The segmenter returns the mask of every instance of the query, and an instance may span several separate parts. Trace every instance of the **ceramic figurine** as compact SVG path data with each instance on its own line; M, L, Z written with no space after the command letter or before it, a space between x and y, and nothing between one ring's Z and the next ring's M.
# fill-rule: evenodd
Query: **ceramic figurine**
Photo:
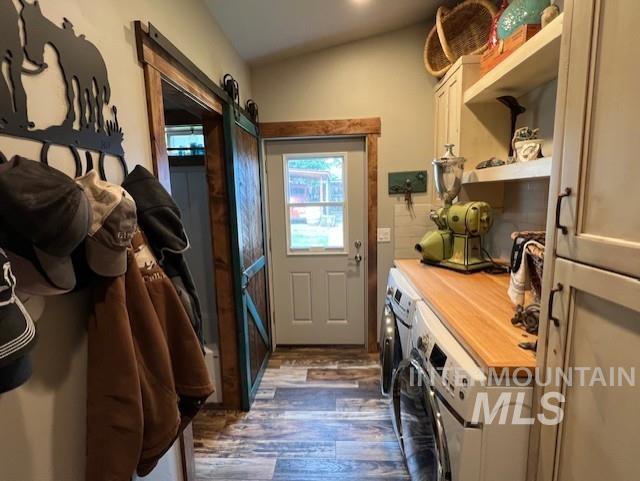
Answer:
M524 127L516 130L512 142L516 162L524 162L534 160L540 157L543 140L538 138L539 129L532 129L528 127Z
M505 165L505 161L502 160L495 157L491 157L491 158L481 162L477 164L475 168L478 169L483 169L487 168L500 166Z
M499 40L503 40L510 36L512 33L522 25L529 24L540 24L542 12L550 5L550 0L513 0L499 19L497 32Z
M531 140L519 141L515 143L516 161L519 162L525 162L535 160L541 157L541 151L543 140L541 139L533 139Z
M543 10L541 17L541 22L542 28L546 27L547 25L559 15L560 11L559 6L553 4Z

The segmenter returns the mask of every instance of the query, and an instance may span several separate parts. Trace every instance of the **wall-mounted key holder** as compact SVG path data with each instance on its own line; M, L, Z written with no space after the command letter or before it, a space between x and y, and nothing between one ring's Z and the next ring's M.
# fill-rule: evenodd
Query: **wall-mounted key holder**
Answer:
M4 60L8 63L8 79L0 74L0 136L4 135L42 142L40 160L46 164L50 147L56 145L68 147L73 155L76 167L75 175L79 176L95 167L92 153L97 154L97 165L101 177L106 180L104 165L105 155L111 155L118 159L125 175L128 173L123 150L123 133L117 118L117 108L112 105L110 109L112 120L104 119L104 113L111 100L111 92L106 65L100 51L82 34L78 34L70 20L65 17L60 27L44 16L38 1L19 0L18 9L12 0L0 0L0 51L5 52ZM33 123L27 109L27 92L23 84L23 76L37 76L49 69L44 56L46 46L51 46L56 52L64 86L67 109L65 116L57 125L40 126ZM85 149L85 170L82 164L82 159L78 149ZM0 155L0 161L5 160L5 155ZM19 35L22 23L23 36ZM28 69L22 64L32 64Z
M427 193L427 171L407 171L405 172L393 172L388 174L388 187L389 195L401 195L406 194L409 189L411 193Z
M408 171L406 172L401 172L389 173L389 195L399 194L403 194L406 205L409 210L412 210L413 200L412 195L415 193L427 193L427 171Z

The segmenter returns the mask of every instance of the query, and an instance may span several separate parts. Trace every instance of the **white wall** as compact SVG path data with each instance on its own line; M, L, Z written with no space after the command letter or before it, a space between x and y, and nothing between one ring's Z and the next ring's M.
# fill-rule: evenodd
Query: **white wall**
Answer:
M86 343L85 326L90 308L86 292L49 299L44 315L38 325L40 337L34 353L34 376L23 388L0 396L0 481L78 481L84 479L86 391ZM168 0L40 0L45 15L60 26L65 16L73 22L77 34L82 33L100 49L109 70L113 104L118 106L120 123L124 131L124 146L129 167L139 164L151 169L150 147L143 74L137 59L132 21L137 19L153 23L202 70L216 82L228 71L239 81L244 99L250 95L249 70L230 45L201 0L183 0L179 2ZM62 121L65 111L62 83L53 49L47 48L48 71L40 76L25 80L29 101L30 118L39 127ZM37 144L0 137L0 149L9 157L15 154L36 157L39 151ZM176 453L172 451L148 479L176 481ZM71 173L71 164L66 149L51 148L50 156L56 160L52 163Z
M394 228L394 207L404 202L402 197L388 195L387 176L390 171L429 170L433 151L433 90L436 80L425 72L422 60L424 42L429 29L429 25L418 25L409 28L309 54L253 68L251 72L254 97L259 104L261 121L315 120L368 117L382 117L382 135L379 142L378 213L379 227ZM382 308L387 273L392 264L394 256L394 242L378 245L378 308ZM414 195L414 203L424 204L429 197L425 195Z

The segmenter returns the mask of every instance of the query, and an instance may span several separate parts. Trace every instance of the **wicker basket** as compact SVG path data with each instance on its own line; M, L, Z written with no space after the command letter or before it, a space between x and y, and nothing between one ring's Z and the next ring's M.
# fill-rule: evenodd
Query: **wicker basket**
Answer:
M493 18L497 13L497 9L494 4L487 0L466 0L449 12L439 9L436 18L436 27L442 48L449 62L453 63L462 56L480 54L486 50L490 34Z
M452 65L445 53L441 44L436 25L434 25L427 37L424 50L424 61L427 72L437 78L444 76L451 66ZM438 13L439 15L441 10L447 10L443 7L438 8Z

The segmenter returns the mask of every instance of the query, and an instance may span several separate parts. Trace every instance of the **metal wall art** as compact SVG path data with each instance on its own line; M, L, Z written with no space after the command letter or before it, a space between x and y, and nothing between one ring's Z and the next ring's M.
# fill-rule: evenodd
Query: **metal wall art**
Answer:
M17 9L12 0L0 0L0 67L8 63L8 79L0 75L0 134L42 142L41 161L48 164L48 152L51 145L67 146L71 151L75 160L76 176L83 175L82 163L78 149L86 150L86 172L93 168L92 151L98 154L98 165L101 177L105 179L104 160L106 155L112 155L119 159L126 176L127 170L122 144L124 136L117 119L117 108L113 105L110 110L114 120L105 120L103 113L112 98L106 65L97 47L82 35L75 32L73 24L65 17L60 27L43 15L38 1L31 3L21 0ZM57 125L41 127L31 123L27 106L27 94L23 85L23 75L31 76L40 75L49 68L44 58L45 48L49 44L56 52L65 87L67 107L66 117ZM31 63L34 67L25 69L24 63ZM20 24L24 34L24 44L20 34Z

